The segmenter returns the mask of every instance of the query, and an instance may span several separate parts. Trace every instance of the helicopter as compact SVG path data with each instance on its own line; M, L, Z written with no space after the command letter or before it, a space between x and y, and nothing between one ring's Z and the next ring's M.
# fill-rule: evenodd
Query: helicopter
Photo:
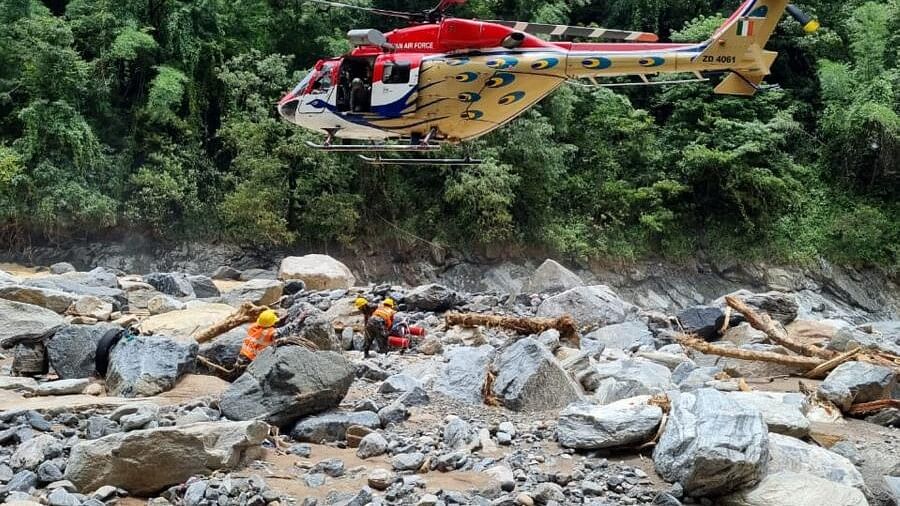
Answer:
M636 82L607 84L659 85L709 80L709 74L725 75L714 89L715 94L750 96L761 90L777 53L764 48L785 10L811 34L820 23L785 0L745 0L706 41L694 43L662 43L654 33L512 21L454 18L445 13L451 6L464 4L467 0L441 0L434 8L424 12L393 11L324 0L307 0L312 3L403 19L409 25L386 33L373 29L352 29L347 34L353 49L345 55L319 60L298 85L278 101L277 108L282 118L303 128L327 134L322 145L307 140L308 147L323 151L356 153L369 164L416 165L467 165L481 163L469 157L459 159L413 158L381 158L382 153L421 153L440 149L443 144L455 144L473 140L509 123L566 82L578 82L590 86L602 86L598 78L632 76ZM660 74L691 75L689 79L649 80L650 76ZM602 39L607 42L551 41L555 38Z

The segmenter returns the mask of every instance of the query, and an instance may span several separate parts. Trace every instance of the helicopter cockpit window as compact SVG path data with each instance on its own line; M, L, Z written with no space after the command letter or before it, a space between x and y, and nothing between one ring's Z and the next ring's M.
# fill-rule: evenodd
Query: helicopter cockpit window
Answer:
M388 62L384 64L383 82L386 84L405 84L409 82L411 65L410 62L398 61L396 62Z
M332 68L329 64L320 69L314 79L312 90L312 93L323 93L328 91L333 87L332 72Z

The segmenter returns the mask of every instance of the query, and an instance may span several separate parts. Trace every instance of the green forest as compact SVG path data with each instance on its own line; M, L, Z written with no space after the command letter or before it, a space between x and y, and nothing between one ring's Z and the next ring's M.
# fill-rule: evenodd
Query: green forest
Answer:
M750 99L713 95L714 82L652 87L590 88L567 85L511 124L465 147L486 163L470 167L368 167L349 155L325 154L308 149L303 141L320 138L278 119L274 105L319 58L348 52L347 29L359 28L395 29L394 20L287 0L0 0L0 244L56 243L138 234L165 241L200 240L225 241L251 247L380 244L394 248L430 243L473 253L486 248L540 249L573 259L685 258L700 253L717 257L803 263L821 258L900 270L900 5L897 0L825 0L798 6L819 18L823 28L810 36L791 18L784 18L768 47L781 53L767 82L780 85ZM599 26L657 32L664 41L704 40L739 3L733 0L471 0L454 15ZM404 10L429 8L432 2L415 0L350 0L354 4ZM451 147L443 155L463 155L463 147Z

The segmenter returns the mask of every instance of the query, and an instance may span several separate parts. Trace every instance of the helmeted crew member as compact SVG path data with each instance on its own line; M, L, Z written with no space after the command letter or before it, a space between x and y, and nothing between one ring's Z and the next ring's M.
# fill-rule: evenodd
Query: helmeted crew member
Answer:
M394 315L396 314L395 303L393 299L387 298L379 305L374 310L366 320L365 325L365 336L364 357L368 358L370 348L373 342L377 340L379 350L383 353L387 353L388 349L388 337L393 323Z
M246 368L257 356L260 352L275 342L278 332L274 326L278 321L277 314L272 310L265 310L258 317L256 323L249 328L245 338L238 358L234 368L236 370Z

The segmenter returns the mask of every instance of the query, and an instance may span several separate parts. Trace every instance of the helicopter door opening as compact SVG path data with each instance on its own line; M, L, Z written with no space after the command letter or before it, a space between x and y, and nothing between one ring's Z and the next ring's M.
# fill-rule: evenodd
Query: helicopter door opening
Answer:
M422 59L413 55L397 56L393 55L382 55L376 61L372 97L372 110L384 117L398 117L411 114L415 111L415 92L418 82L418 60Z
M372 103L372 88L375 57L345 57L341 66L340 79L338 90L337 108L339 112L360 114L370 112Z

